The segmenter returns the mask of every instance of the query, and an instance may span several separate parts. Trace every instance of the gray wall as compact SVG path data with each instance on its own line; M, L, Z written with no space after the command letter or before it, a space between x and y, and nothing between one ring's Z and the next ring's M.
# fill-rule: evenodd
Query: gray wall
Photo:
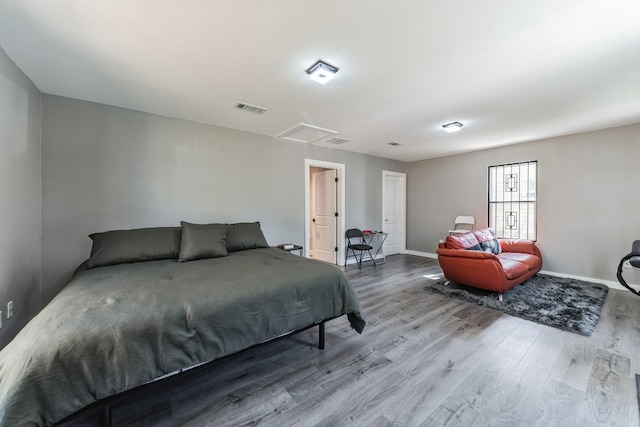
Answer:
M304 242L304 158L346 164L346 227L366 225L381 228L382 190L382 170L406 171L404 163L301 143L289 142L255 134L43 94L43 235L42 244L44 301L51 299L66 282L77 265L89 256L91 244L88 234L111 229L179 225L179 221L212 222L261 221L268 243Z
M0 236L0 309L3 313L2 326L0 330L0 348L4 346L17 332L40 309L41 257L40 239L41 235L41 152L40 148L41 118L41 97L39 91L8 57L4 51L0 49ZM10 319L6 318L7 301L14 301L14 316Z
M615 273L619 259L630 251L632 241L640 238L640 124L544 140L477 152L416 162L408 164L408 249L435 254L439 239L444 239L456 215L467 214L474 215L479 226L487 226L487 169L490 165L533 160L538 160L538 239L544 258L544 270L571 275L615 281Z
M539 160L539 240L545 259L544 270L614 281L617 260L629 251L632 240L640 238L640 196L640 124L407 164L369 156L279 140L264 136L48 95L43 95L0 49L0 228L0 308L3 312L1 347L64 285L77 265L90 254L89 233L118 228L177 225L181 219L195 222L261 220L269 243L304 242L304 158L346 164L346 227L381 228L381 170L407 172L408 201L407 248L414 251L434 253L439 239L444 237L456 214L474 214L480 225L486 224L486 170L489 165L528 160ZM14 300L15 316L6 320L6 301Z

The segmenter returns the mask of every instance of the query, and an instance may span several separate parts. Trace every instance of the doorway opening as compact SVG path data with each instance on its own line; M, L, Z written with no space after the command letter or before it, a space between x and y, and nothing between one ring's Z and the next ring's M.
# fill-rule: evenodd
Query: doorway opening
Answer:
M345 219L344 215L345 197L345 165L317 160L305 159L305 235L304 256L325 261L334 264L343 265L344 251L344 236Z

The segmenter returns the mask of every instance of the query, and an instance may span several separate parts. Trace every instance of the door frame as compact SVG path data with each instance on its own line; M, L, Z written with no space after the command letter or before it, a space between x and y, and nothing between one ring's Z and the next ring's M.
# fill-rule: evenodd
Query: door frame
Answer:
M309 240L311 231L310 214L311 207L310 204L311 173L310 172L312 167L316 167L328 169L333 169L337 171L338 184L337 187L337 204L336 209L338 213L338 220L336 226L336 242L338 249L336 256L336 264L341 266L344 265L345 244L343 238L345 231L345 216L344 212L345 200L345 172L346 168L344 164L323 161L310 159L304 159L305 171L305 215L304 222L305 226L304 233L304 256L309 258Z
M394 172L395 171L382 170L382 217L381 222L383 231L385 231L385 205L386 200L385 183L385 179L389 176L399 178L400 182L398 198L399 202L399 238L399 250L401 254L406 253L406 190L407 186L406 177L406 173Z

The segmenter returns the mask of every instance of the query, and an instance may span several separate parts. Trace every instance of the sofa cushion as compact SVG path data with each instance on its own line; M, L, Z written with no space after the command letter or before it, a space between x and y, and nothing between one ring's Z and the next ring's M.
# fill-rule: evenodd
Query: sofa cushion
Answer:
M500 256L498 258L501 264L505 274L506 278L510 280L515 279L528 273L530 269L529 266L522 262L510 259L506 257Z
M529 269L535 269L541 267L541 259L537 256L525 253L509 252L502 252L499 258L503 259L507 259L513 261L517 261L527 265Z
M445 243L447 249L472 250L482 250L478 241L474 233L472 231L467 233L461 234L453 236L447 236Z
M490 252L494 254L498 254L502 252L501 247L493 229L489 228L478 230L474 232L482 250L485 251Z

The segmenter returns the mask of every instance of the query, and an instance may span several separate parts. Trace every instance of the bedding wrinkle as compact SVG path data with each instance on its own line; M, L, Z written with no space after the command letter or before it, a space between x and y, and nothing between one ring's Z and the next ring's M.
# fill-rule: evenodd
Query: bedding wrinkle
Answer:
M225 257L184 262L169 259L130 263L78 270L69 283L0 353L0 427L23 425L50 425L97 401L202 363L217 359L285 334L343 314L347 315L353 329L360 333L365 324L357 298L342 270L331 265L290 254L274 247L231 252Z

